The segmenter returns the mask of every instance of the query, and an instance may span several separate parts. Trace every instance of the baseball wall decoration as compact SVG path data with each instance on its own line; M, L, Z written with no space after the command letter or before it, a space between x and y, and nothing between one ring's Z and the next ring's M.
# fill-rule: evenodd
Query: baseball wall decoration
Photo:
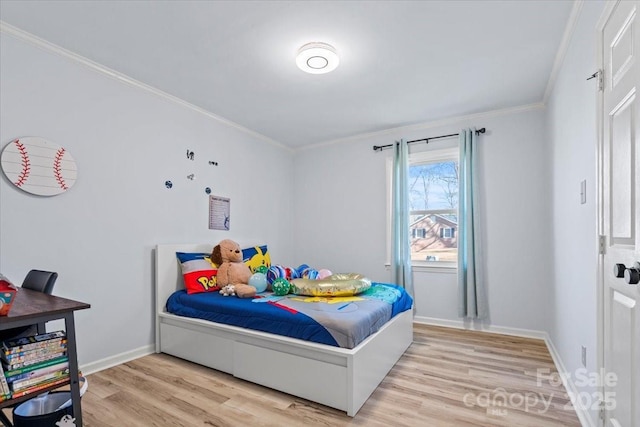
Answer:
M77 168L73 157L63 147L39 137L25 137L14 140L5 146L0 157L0 164L5 175L15 186L28 193L44 196L54 196L64 192L73 186L77 178Z

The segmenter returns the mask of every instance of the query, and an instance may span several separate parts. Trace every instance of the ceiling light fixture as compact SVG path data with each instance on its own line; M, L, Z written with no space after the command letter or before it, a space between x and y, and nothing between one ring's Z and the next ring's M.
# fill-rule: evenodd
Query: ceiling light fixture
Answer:
M308 73L315 74L322 74L327 73L336 69L339 63L339 59L334 47L328 44L319 42L313 42L304 45L299 49L296 59L296 63L300 69Z

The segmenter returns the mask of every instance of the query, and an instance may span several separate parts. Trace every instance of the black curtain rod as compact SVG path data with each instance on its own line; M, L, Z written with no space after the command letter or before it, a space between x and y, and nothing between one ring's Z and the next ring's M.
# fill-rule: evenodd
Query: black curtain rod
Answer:
M407 141L407 143L423 142L429 143L430 140L459 136L459 132L454 134L445 135L439 136ZM386 148L393 147L393 143L381 146L373 146L373 151L381 151ZM482 128L475 131L476 135L483 134L486 132L486 128Z

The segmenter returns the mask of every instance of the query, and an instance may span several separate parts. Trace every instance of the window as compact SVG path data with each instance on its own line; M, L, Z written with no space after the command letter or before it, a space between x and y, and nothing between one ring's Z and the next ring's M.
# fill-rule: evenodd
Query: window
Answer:
M458 248L457 244L459 171L458 170L458 148L428 151L410 155L409 175L411 256L414 265L426 265L455 267L457 262Z
M426 229L422 228L412 228L411 230L411 234L413 238L424 238L426 235Z
M452 226L451 228L440 228L440 233L439 233L441 238L453 238L455 234L455 230Z

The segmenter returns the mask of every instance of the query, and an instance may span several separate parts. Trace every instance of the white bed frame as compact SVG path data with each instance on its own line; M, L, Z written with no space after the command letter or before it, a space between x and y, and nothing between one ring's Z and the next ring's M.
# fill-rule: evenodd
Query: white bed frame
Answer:
M380 330L353 349L345 349L212 322L173 315L166 312L165 305L168 298L173 292L184 287L176 252L211 252L211 244L182 244L178 245L158 245L156 249L156 352L166 353L228 373L239 378L341 410L353 417L413 341L413 319L412 310L408 310L396 316Z

